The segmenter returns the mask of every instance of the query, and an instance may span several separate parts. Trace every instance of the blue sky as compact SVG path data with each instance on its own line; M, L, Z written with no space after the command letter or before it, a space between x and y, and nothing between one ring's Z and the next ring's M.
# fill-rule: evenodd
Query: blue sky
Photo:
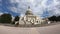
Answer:
M19 15L24 15L24 14L26 11L29 5L31 7L32 11L35 15L37 15L41 17L46 17L54 15L60 15L60 0L0 0L0 14L7 13L9 13L14 16L18 15L21 16Z

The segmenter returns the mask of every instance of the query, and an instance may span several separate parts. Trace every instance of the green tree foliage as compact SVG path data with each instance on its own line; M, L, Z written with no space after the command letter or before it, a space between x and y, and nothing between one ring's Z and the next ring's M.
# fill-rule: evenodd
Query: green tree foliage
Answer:
M10 23L12 18L10 14L2 14L0 17L0 22L3 23Z
M56 21L56 16L53 16L47 19L51 20L49 21Z
M60 16L52 16L48 18L50 21L60 21Z

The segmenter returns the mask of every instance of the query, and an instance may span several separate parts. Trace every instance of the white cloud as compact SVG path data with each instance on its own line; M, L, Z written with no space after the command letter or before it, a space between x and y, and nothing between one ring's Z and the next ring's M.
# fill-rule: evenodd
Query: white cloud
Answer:
M47 7L50 14L53 15L60 14L60 7L59 9L60 5L58 1L57 3L57 0L54 0L53 4L48 7Z
M12 11L17 12L15 13L19 13L17 11L17 8L15 7L10 7L9 9Z
M41 16L46 9L47 7L49 14L53 15L60 14L60 0L12 0L9 2L14 3L18 3L18 6L16 7L10 7L12 11L17 12L17 13L20 12L22 14L26 12L24 11L26 11L28 6L30 5L32 10L34 14L39 15ZM46 4L50 1L51 1L47 6Z
M0 16L4 13L0 12Z

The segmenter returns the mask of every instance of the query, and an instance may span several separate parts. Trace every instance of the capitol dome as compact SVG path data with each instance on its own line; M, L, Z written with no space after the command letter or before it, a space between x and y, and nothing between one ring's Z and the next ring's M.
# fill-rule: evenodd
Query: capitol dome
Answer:
M29 6L25 14L26 15L33 15L32 11Z

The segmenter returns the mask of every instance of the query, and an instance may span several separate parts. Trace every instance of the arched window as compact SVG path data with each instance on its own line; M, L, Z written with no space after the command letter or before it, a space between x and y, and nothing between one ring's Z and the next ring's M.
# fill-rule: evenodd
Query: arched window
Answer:
M37 21L36 21L37 23L39 22Z

